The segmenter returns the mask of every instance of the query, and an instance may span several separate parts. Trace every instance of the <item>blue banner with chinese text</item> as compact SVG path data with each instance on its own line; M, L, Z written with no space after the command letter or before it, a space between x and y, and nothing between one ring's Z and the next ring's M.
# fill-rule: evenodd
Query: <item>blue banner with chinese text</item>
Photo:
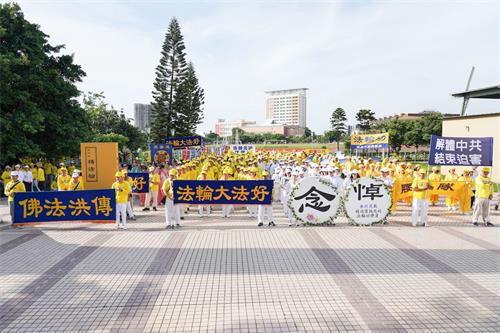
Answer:
M145 172L132 172L127 174L129 175L127 176L131 177L133 182L132 187L132 193L149 193L149 173Z
M172 145L168 144L157 144L153 143L150 147L151 153L151 161L152 163L169 165L172 164L173 157L172 152Z
M198 146L203 144L203 140L201 136L188 136L186 137L171 137L164 140L164 143L172 145L173 149L180 148L181 148L193 146Z
M189 180L175 180L173 184L174 203L195 204L236 204L253 205L255 204L268 205L272 203L273 180L228 180L224 181L210 180L203 180L199 181Z
M492 166L493 156L493 137L444 137L432 135L430 145L430 150L428 164L433 165L473 166Z
M115 208L115 191L112 188L103 190L63 191L39 192L19 192L14 195L14 209L13 224L47 222L75 221L82 220L86 221L97 220L115 220L116 213Z

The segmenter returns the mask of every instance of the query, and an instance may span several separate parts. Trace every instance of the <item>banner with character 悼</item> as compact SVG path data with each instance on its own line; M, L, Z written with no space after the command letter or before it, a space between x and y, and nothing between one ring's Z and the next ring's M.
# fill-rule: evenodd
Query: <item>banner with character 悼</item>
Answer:
M128 175L132 180L132 193L149 193L149 173L145 172L132 172L128 173Z
M358 225L371 225L377 223L384 222L389 214L392 203L391 198L391 189L384 184L383 180L370 177L364 177L351 183L347 189L344 201L344 209L347 217L351 223Z
M307 177L300 181L298 185L292 191L288 202L288 206L291 211L294 218L306 224L333 224L339 210L341 199L336 187L330 182L322 178L312 177Z
M431 165L469 166L492 166L493 158L493 137L444 137L432 135L430 145L430 150L428 164Z
M215 205L221 204L250 205L268 205L272 204L273 180L226 180L222 181L212 180L175 180L173 183L174 204L195 204L202 205L206 204Z
M15 194L13 203L14 209L13 224L18 224L48 222L75 221L115 221L115 192L112 188L104 190L61 191L41 192L19 192Z

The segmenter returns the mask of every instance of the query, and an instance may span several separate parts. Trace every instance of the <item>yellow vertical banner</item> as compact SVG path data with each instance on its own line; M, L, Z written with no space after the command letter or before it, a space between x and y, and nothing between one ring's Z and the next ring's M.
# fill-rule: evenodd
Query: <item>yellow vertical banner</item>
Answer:
M82 176L86 189L105 189L110 188L112 184L115 180L114 176L119 164L118 149L118 143L111 142L91 142L89 143L81 143Z

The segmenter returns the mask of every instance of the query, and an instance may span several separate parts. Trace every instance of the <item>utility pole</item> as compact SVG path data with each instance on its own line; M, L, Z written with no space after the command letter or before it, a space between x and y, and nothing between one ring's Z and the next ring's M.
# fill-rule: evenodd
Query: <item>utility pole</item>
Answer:
M468 97L464 97L461 113L461 116L464 116L466 112L467 104L468 106L469 99ZM472 68L469 77L466 87L466 91L469 91L469 89L474 72L475 68L475 66L472 66Z

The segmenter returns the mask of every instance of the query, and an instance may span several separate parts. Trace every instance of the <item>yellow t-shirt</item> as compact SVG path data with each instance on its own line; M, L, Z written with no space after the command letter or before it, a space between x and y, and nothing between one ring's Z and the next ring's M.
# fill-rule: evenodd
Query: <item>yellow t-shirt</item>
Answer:
M5 187L4 195L8 196L8 201L13 203L14 199L14 194L12 193L21 192L26 192L25 186L23 182L18 181L14 182L15 181L9 181Z
M412 185L412 189L427 189L428 187L428 183L429 183L427 179L423 179L415 178L413 181ZM416 199L425 199L427 192L427 190L423 191L413 191L413 198Z
M476 188L475 197L478 198L489 198L489 197L492 193L492 183L490 178L488 177L484 177L480 175L476 178L476 182L475 186Z
M39 167L37 167L36 169L35 167L33 174L33 178L36 179L41 182L45 181L45 173L43 168Z
M62 174L57 177L57 183L58 191L65 191L69 189L69 184L71 180L71 178L69 175L63 176Z
M68 189L72 191L79 190L84 190L84 186L83 182L80 177L75 182L74 178L72 178L69 184Z
M158 191L159 187L160 180L160 176L159 174L151 173L149 175L149 180L150 184L149 185L150 191ZM156 183L157 184L153 184L152 181Z
M116 203L127 203L129 195L132 191L132 190L128 182L124 181L122 182L114 182L112 185L112 189L115 189L116 197Z
M172 200L173 200L173 187L171 184L172 181L170 179L166 179L163 183L162 188L164 192L165 194L166 192L167 199Z
M10 171L6 171L6 170L2 173L1 177L3 181L5 187L11 180L11 178Z

